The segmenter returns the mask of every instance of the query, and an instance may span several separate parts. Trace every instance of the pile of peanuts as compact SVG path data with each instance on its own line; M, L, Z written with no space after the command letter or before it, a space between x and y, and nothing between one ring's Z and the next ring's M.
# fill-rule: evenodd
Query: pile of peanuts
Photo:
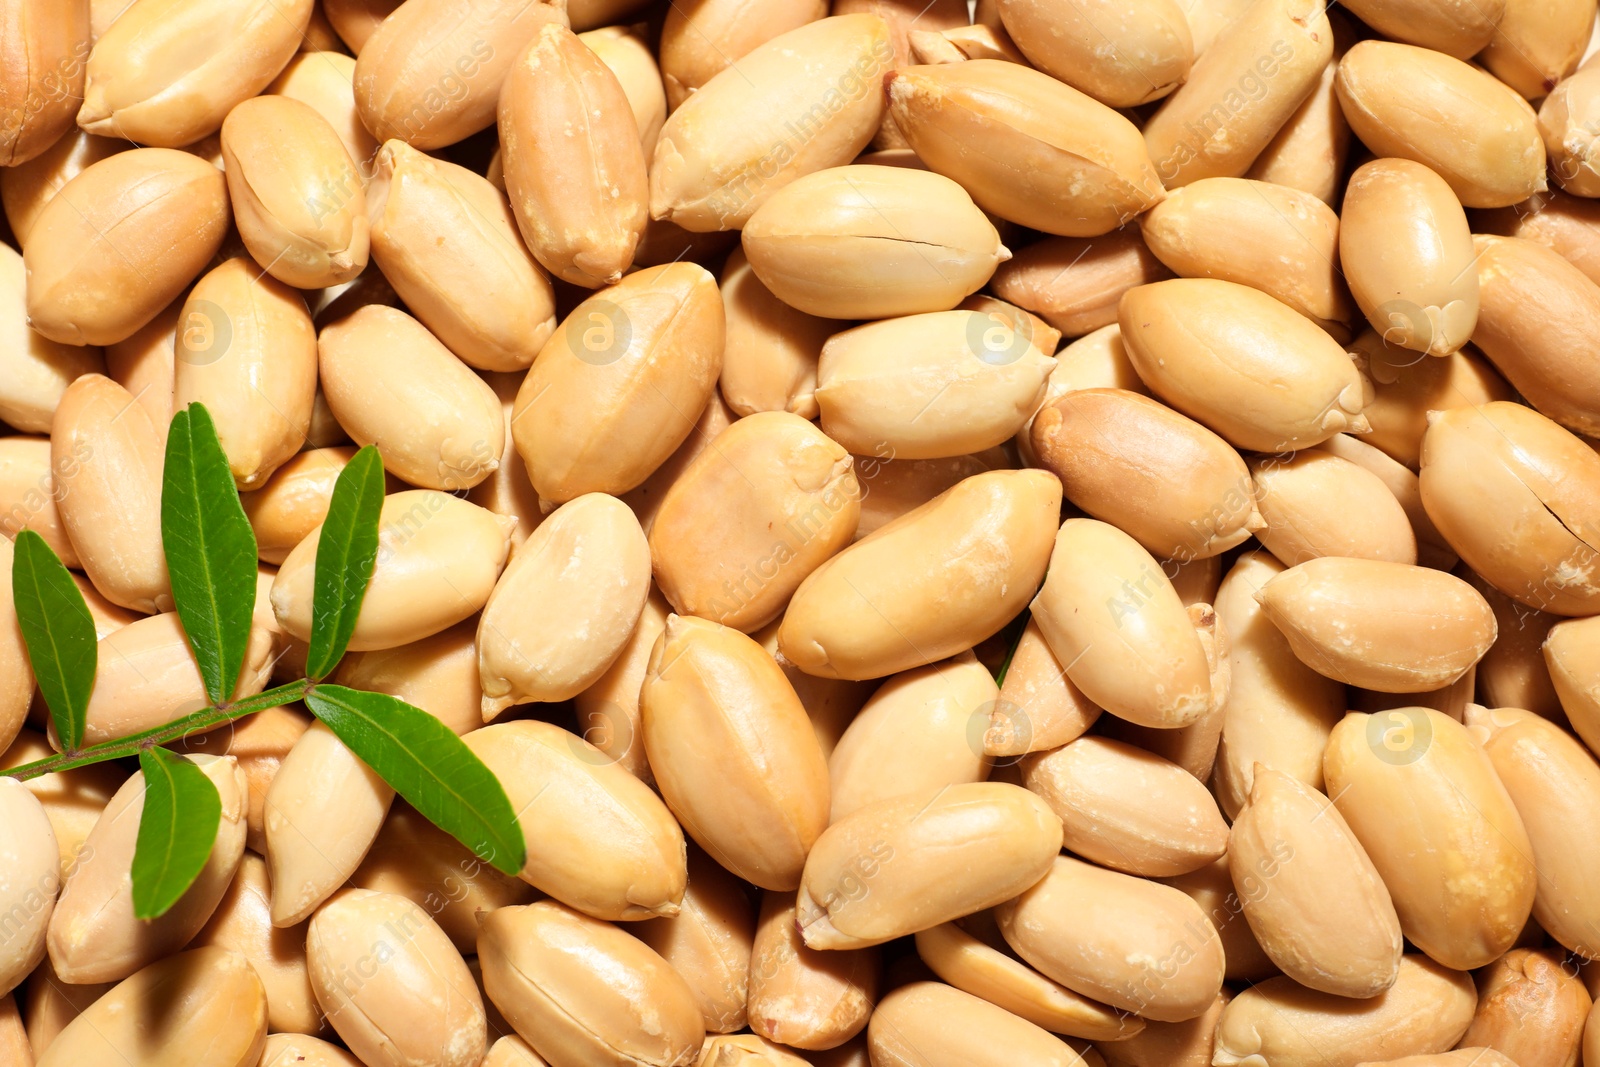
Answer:
M360 445L378 445L388 480L374 574L335 682L399 696L447 723L502 783L527 841L520 878L499 873L414 810L300 705L282 706L178 743L217 787L223 814L209 863L170 912L136 920L130 878L144 783L128 759L0 783L0 1067L1576 1067L1600 1067L1600 644L1600 199L1600 69L1587 0L1115 0L33 0L0 4L0 767L47 758L54 748L12 602L13 536L35 530L74 572L100 639L85 744L127 738L206 706L205 686L174 609L159 523L164 443L172 413L198 401L211 411L260 550L254 627L236 697L303 677L320 530L335 480Z

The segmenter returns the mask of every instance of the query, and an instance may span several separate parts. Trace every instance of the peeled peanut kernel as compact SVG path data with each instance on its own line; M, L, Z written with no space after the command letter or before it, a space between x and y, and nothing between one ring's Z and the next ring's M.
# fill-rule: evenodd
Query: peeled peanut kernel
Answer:
M650 588L649 547L634 515L620 500L603 494L587 494L559 507L516 549L483 610L476 635L484 722L514 704L568 700L593 684L622 652L642 611Z
M482 998L462 958L427 913L411 901L393 894L348 888L320 908L311 919L306 936L307 963L313 989L334 1030L365 1063L393 1067L429 1060L443 1067L477 1067L487 1050L486 1022ZM373 965L380 952L387 963Z
M53 966L61 979L71 982L118 981L180 949L194 937L212 915L234 877L244 851L247 785L232 757L192 757L219 792L222 814L211 854L195 881L173 906L158 919L142 921L135 918L131 870L144 797L144 776L136 772L114 795L84 843L83 858L67 878L49 922L47 944Z
M656 581L675 609L749 632L759 628L779 614L795 590L811 572L849 543L857 528L861 492L849 453L811 424L786 412L760 412L742 419L720 434L693 460L664 495L649 534Z
M889 679L866 702L837 741L828 760L832 796L830 822L836 822L871 803L910 793L923 793L938 786L985 780L991 764L982 744L999 691L987 669L968 652L944 662L914 669Z
M1443 1052L1456 1044L1470 1023L1477 998L1470 975L1448 969L1421 955L1407 955L1401 959L1398 979L1386 992L1358 1002L1306 988L1285 977L1272 978L1239 994L1224 1008L1215 1032L1215 1067L1238 1067L1258 1063L1302 1067L1329 1062L1351 1063L1370 1062L1374 1056L1408 1056Z
M1386 343L1439 356L1458 350L1471 336L1477 321L1479 298L1471 235L1459 200L1444 179L1422 164L1406 159L1383 159L1365 164L1351 177L1339 222L1340 263L1357 305Z
M640 698L643 741L660 791L688 834L729 870L765 889L788 890L798 885L806 856L828 822L828 775L826 763L801 703L775 661L755 641L733 629L693 617L670 615L651 656Z
M229 223L227 185L218 169L190 154L163 148L138 148L112 155L90 166L70 181L41 209L30 232L29 250L22 256L27 275L27 323L43 337L68 345L109 344L125 340L172 302L217 252Z
M869 1028L868 1044L873 1063L893 1067L955 1067L959 1065L994 1067L1021 1059L1045 1067L1087 1067L1090 1061L1060 1038L992 1003L942 983L922 981L903 986L884 999Z
M191 1063L196 1052L203 1049L206 1064L216 1067L253 1067L260 1062L267 1031L267 1003L262 982L244 956L215 947L202 947L171 955L138 971L103 994L60 1030L40 1053L37 1067L76 1067L87 1064L116 1063L142 1067ZM153 1004L164 1007L158 1022L150 1016Z
M652 1067L687 1067L699 1058L705 1031L693 991L662 957L622 928L582 915L550 900L522 907L500 908L486 918L479 938L486 992L523 1039L552 1067L648 1065Z
M1353 685L1390 693L1424 693L1454 682L1476 663L1494 642L1498 627L1487 602L1466 583L1440 571L1398 563L1329 556L1302 563L1266 583L1257 595L1269 619L1278 626L1301 661L1325 676Z
M541 25L507 75L499 101L499 128L507 195L529 251L549 271L567 282L591 288L615 284L631 264L649 216L647 168L638 130L621 83L597 54L557 21Z
M866 1026L879 996L882 968L881 951L875 947L821 951L807 946L798 927L795 894L767 891L762 896L759 922L750 952L748 994L749 1028L769 1040L796 1048L818 1051L841 1047Z
M1526 830L1491 761L1466 727L1442 713L1426 708L1402 708L1370 714L1351 713L1332 731L1324 758L1328 794L1367 853L1390 892L1406 938L1441 963L1465 969L1486 965L1510 948L1528 919L1537 887L1532 850ZM1468 879L1459 874L1464 868L1480 872Z
M165 148L181 148L218 131L230 109L264 90L297 51L314 7L313 0L248 0L230 11L230 17L218 19L212 6L175 0L131 4L100 34L88 56L83 104L77 115L78 126L90 133Z
M603 918L626 921L678 914L686 879L684 834L655 792L583 739L544 722L516 721L482 728L464 736L465 744L488 766L506 790L527 839L527 861L521 873L523 880L575 909Z
M956 182L935 173L905 168L856 165L829 169L799 178L768 198L746 223L741 232L743 249L758 277L780 300L810 315L840 319L876 319L950 309L989 280L997 265L1009 256L993 226Z
M1399 922L1387 888L1344 819L1323 795L1287 774L1257 764L1248 805L1236 817L1228 841L1229 864L1243 876L1257 871L1272 884L1265 892L1253 893L1247 876L1236 884L1244 915L1262 948L1292 978L1313 989L1358 999L1379 995L1396 981L1403 948Z
M1160 566L1132 537L1110 524L1090 519L1068 519L1059 529L1043 586L1032 604L1033 615L1053 653L1085 696L1111 713L1134 723L1172 729L1192 723L1221 703L1221 694L1213 693L1210 666L1195 625Z
M1342 111L1356 136L1378 156L1410 159L1429 167L1448 183L1463 206L1477 208L1502 207L1518 202L1546 189L1544 149L1531 108L1512 89L1482 69L1430 49L1380 40L1365 40L1351 48L1339 62L1336 86Z
M1044 876L1059 851L1060 821L1038 797L1013 785L984 782L943 787L874 803L831 825L818 840L807 858L797 902L798 921L807 945L821 949L867 947L920 931L1011 899Z
M1221 941L1197 904L1179 890L1063 856L1055 858L1047 875L1024 893L995 910L1000 931L1020 956L1046 975L1077 992L1150 1020L1175 1022L1201 1015L1221 990L1224 968Z
M430 490L410 490L386 496L379 520L379 548L371 579L357 618L349 649L355 652L391 648L436 634L483 609L507 558L512 521L442 492ZM288 554L274 579L269 601L282 631L298 640L310 639L314 572L321 531L320 523Z
M366 199L371 225L372 257L411 312L464 362L484 370L515 371L528 367L555 327L555 304L550 282L524 245L506 196L467 168L433 158L396 139L378 149Z
M361 121L381 143L396 138L424 151L448 146L492 125L501 90L518 57L543 26L566 23L565 7L551 0L520 0L483 6L467 0L426 0L403 9L391 7L396 16L355 31L366 36L360 43L350 42L358 57L353 77L354 94Z
M1122 389L1078 388L1043 406L1034 417L1029 435L1039 465L1061 477L1065 498L1088 513L1124 529L1155 555L1185 559L1211 557L1246 540L1262 524L1248 470L1233 447L1202 425L1145 396Z
M823 677L858 679L881 677L953 655L972 647L1018 613L1043 577L1059 509L1060 482L1044 471L993 471L973 476L844 550L808 576L793 596L778 633L781 655L805 672Z
M1053 751L1031 755L1020 764L1024 786L1042 797L1064 821L1064 846L1077 855L1119 871L1154 878L1188 873L1219 858L1227 847L1226 823L1202 783L1176 764L1122 742L1099 737L1084 737Z
M1204 424L1240 448L1275 453L1314 445L1341 431L1364 432L1368 424L1361 413L1372 397L1371 386L1335 341L1306 318L1261 291L1226 281L1196 278L1162 281L1132 289L1122 298L1119 315L1122 342L1132 365L1157 397Z
M895 124L930 169L960 183L981 208L1010 221L1051 234L1089 238L1110 232L1160 201L1164 195L1155 167L1133 124L1102 103L1037 70L1016 63L984 59L955 64L907 67L887 77L889 108Z
M231 198L241 238L261 269L284 283L305 289L329 287L351 280L365 268L369 252L369 226L362 176L332 125L310 105L287 96L267 95L246 100L230 112L222 127L221 142Z
M884 118L885 106L877 85L894 60L886 22L874 15L849 14L820 19L768 40L707 81L669 117L656 144L650 167L650 215L694 232L739 229L772 193L804 174L847 163L865 147ZM819 116L812 113L816 100L829 93L838 104ZM806 122L813 127L797 138L790 130L803 129Z
M692 262L640 270L579 304L556 329L521 386L512 420L513 436L539 496L559 504L587 492L624 493L639 486L683 444L715 391L724 333L724 314L713 276Z

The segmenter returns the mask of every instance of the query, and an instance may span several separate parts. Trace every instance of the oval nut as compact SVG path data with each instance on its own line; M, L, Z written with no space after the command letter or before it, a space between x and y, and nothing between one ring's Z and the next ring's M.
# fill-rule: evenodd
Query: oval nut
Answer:
M1441 963L1463 969L1482 967L1509 949L1528 919L1537 888L1532 849L1525 827L1487 755L1464 725L1440 712L1425 708L1401 708L1372 714L1350 713L1332 732L1324 757L1327 791L1389 888L1406 939ZM1405 984L1404 965L1398 989Z
M807 314L838 319L877 319L950 309L989 280L998 264L1009 257L995 229L959 184L939 174L907 168L857 165L829 169L801 177L770 196L742 227L742 246L757 276L781 300Z
M1091 1061L1065 1042L1036 1025L978 997L938 982L923 981L907 984L889 995L874 1013L867 1035L872 1064L884 1067L995 1067L1020 1061L1047 1067L1087 1067Z
M0 356L0 418L17 430L48 435L54 414L67 387L76 379L86 374L107 372L103 354L98 348L50 340L31 326L27 304L29 287L25 258L8 245L0 246Z
M1378 996L1393 985L1399 973L1403 943L1394 904L1376 868L1338 811L1325 796L1290 775L1257 764L1248 805L1236 815L1228 840L1228 854L1242 911L1263 950L1283 971L1302 985L1327 993L1359 999ZM1270 885L1263 893L1251 874Z
M281 929L272 924L268 867L260 855L246 851L236 874L204 929L197 935L193 944L216 946L244 956L261 980L266 994L269 1030L313 1035L327 1028L316 1003L307 970L304 925ZM264 1065L275 1064L269 1055L263 1058Z
M898 459L932 459L971 454L1001 444L1016 434L1041 403L1055 360L1036 349L1025 335L978 312L953 310L894 318L871 323L832 336L821 350L815 395L824 431L854 454L888 456Z
M1180 7L1168 0L1144 0L1126 7L1107 4L1082 7L1057 0L1002 0L997 6L1006 32L1033 65L1113 108L1132 107L1158 98L1176 89L1189 73L1195 52L1189 26Z
M661 30L660 51L661 77L666 83L666 102L675 109L717 74L775 36L826 17L829 5L823 0L788 0L762 6L760 16L736 0L702 0L675 6L668 11Z
M1256 532L1261 544L1289 567L1323 556L1348 557L1411 564L1418 562L1418 540L1406 511L1380 477L1355 462L1329 451L1337 442L1356 440L1339 434L1320 447L1302 450L1289 456L1257 456L1251 461L1256 503L1266 526Z
M752 639L733 629L693 617L670 615L653 651L640 696L644 744L659 790L690 836L733 873L766 889L787 890L797 886L806 856L828 822L828 768L802 704L775 660Z
M1410 954L1402 959L1397 982L1384 993L1360 1002L1305 988L1286 977L1271 978L1239 994L1224 1008L1215 1032L1214 1067L1250 1067L1267 1062L1276 1067L1309 1067L1330 1062L1354 1064L1375 1058L1439 1053L1455 1046L1470 1023L1477 998L1471 975L1448 969L1423 956Z
M460 359L481 370L514 371L528 367L555 328L555 300L550 281L524 246L506 196L476 173L418 151L401 141L391 140L378 151L366 198L371 227L372 257L409 310Z
M818 20L772 38L708 80L669 117L656 144L650 167L650 215L693 232L739 229L775 191L804 174L848 163L869 143L885 114L879 81L895 60L886 22L875 15L842 15ZM825 115L814 114L817 99L830 99Z
M313 990L335 1031L364 1062L375 1067L410 1067L423 1062L444 1067L478 1067L487 1051L486 1017L481 995L461 956L425 910L401 896L349 888L328 901L313 915L306 933L307 964Z
M484 722L514 704L561 701L575 697L598 679L622 651L637 624L650 589L650 549L632 511L615 497L590 493L567 503L548 516L514 553L485 606L478 625L477 644Z
M1378 159L1365 164L1350 177L1339 222L1339 260L1352 295L1374 330L1389 344L1434 355L1445 355L1458 349L1474 334L1479 308L1478 274L1471 234L1459 200L1444 179L1424 165L1408 159Z
M996 921L1006 940L1021 957L1043 973L1078 993L1151 1020L1174 1023L1203 1014L1222 987L1224 967L1222 947L1216 931L1195 902L1176 889L1060 856L1039 883L996 909Z
M958 181L982 209L1007 220L1051 234L1091 238L1109 232L1161 201L1165 191L1135 126L1109 107L1042 72L1002 60L973 60L963 63L905 67L887 78L889 108L895 124L929 169Z
M325 519L337 478L356 452L351 446L338 446L301 451L281 465L257 489L241 493L241 501L257 541L259 558L266 563L280 565L294 547Z
M47 931L61 884L60 857L57 841L48 818L38 799L19 781L0 778L0 808L8 831L0 846L6 876L0 886L0 906L8 920L0 946L0 990L10 993L45 957Z
M1033 615L1052 651L1085 696L1114 715L1139 724L1163 729L1189 725L1211 710L1222 694L1213 694L1207 657L1194 624L1159 564L1133 538L1110 524L1090 519L1069 519L1059 528L1043 586L1032 602Z
M1195 278L1163 281L1129 290L1119 308L1122 343L1135 370L1158 397L1213 430L1238 448L1269 453L1312 446L1339 432L1364 432L1368 425L1360 412L1370 402L1371 387L1336 341L1303 316L1259 290L1221 280Z
M46 338L68 344L111 344L128 338L165 308L217 253L230 220L225 179L214 166L188 153L162 148L140 148L118 153L84 169L38 212L23 259L27 275L27 314L29 325Z
M221 128L221 145L235 218L242 241L261 268L283 283L304 289L322 288L353 280L367 265L370 238L363 178L333 126L310 105L286 96L265 95L242 102L229 113Z
M726 315L726 341L719 385L722 398L738 415L746 416L763 411L785 411L814 420L819 410L814 395L818 360L825 341L845 324L804 314L778 299L756 275L741 249L736 248L729 256L722 273L720 289Z
M822 677L861 679L880 677L948 657L971 648L1020 612L1044 575L1059 511L1060 483L1053 475L1038 471L994 471L974 475L841 552L808 576L791 599L778 634L782 657L805 672Z
M1061 821L1037 796L1010 784L984 782L944 787L873 803L828 827L808 855L797 900L798 923L807 945L815 949L863 948L924 930L1011 899L1047 874L1060 849Z
M1047 237L1025 247L996 270L989 287L1002 298L1041 317L1050 326L1069 338L1084 337L1116 324L1118 304L1123 294L1131 288L1171 277L1171 272L1151 251L1138 230L1129 226L1095 238ZM1107 381L1096 384L1146 391L1129 369L1128 376L1135 384ZM1050 352L1043 339L1033 338L1042 351ZM1102 337L1091 347L1100 348L1106 341ZM1069 349L1063 349L1059 356L1066 360Z
M267 1004L262 983L244 956L219 948L203 947L171 955L140 970L99 997L66 1025L41 1052L37 1067L79 1067L83 1065L120 1064L137 1067L243 1067L255 1067L260 1061L266 1038ZM159 1008L159 1020L152 1015Z
M1491 1048L1519 1064L1576 1064L1592 1002L1583 982L1559 950L1514 949L1475 976L1479 986L1479 1001L1474 1018L1460 1044Z
M795 1048L819 1051L840 1047L866 1027L880 993L883 967L879 948L818 950L804 942L797 920L796 893L766 891L762 896L760 914L749 961L748 1010L750 1029L764 1038Z
M1443 356L1423 359L1412 351L1385 343L1376 332L1369 329L1360 334L1347 348L1359 369L1372 382L1374 399L1362 412L1372 429L1360 439L1414 470L1419 467L1423 439L1428 425L1429 412L1512 399L1512 389L1481 356L1469 348ZM1480 315L1479 338L1486 332L1484 317Z
M527 842L527 861L520 874L523 880L570 906L604 919L628 920L677 915L687 879L684 836L665 804L651 789L588 742L551 724L525 720L487 726L464 736L465 744L495 773L517 813Z
M379 547L372 577L358 613L348 649L362 651L397 647L437 633L483 609L507 558L512 521L440 491L410 490L386 496L379 518ZM321 530L320 524L286 557L273 582L270 601L282 632L302 641L310 638L315 565Z
M78 126L91 133L164 148L186 147L218 131L231 108L263 91L298 50L311 17L314 0L248 0L230 11L231 18L218 19L214 6L177 0L159 0L127 7L96 40L88 56L83 103L77 115Z
M649 919L630 925L629 931L662 956L688 983L696 996L707 1033L727 1033L743 1029L748 1018L746 1009L752 947L756 932L756 915L742 882L697 848L688 853L689 879L678 914Z
M1378 156L1411 159L1432 169L1451 187L1463 207L1485 208L1509 206L1545 189L1545 152L1532 109L1510 88L1485 71L1433 50L1381 40L1366 40L1352 47L1339 62L1336 84L1341 109L1356 136Z
M575 912L553 901L499 909L484 918L479 945L486 992L515 1029L551 1067L689 1067L699 1059L705 1031L693 991L660 955L622 929Z

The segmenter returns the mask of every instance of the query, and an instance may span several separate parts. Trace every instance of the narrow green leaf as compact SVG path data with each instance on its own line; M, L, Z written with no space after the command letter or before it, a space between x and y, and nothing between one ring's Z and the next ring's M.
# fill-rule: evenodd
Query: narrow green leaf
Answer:
M23 529L15 540L11 592L32 669L48 709L62 750L72 752L82 745L87 709L97 667L97 636L94 622L81 593L62 562L38 533Z
M162 538L176 609L198 663L210 701L219 706L231 698L241 670L249 637L256 593L257 543L244 511L212 419L203 405L196 403L177 413L172 420L166 451L161 508Z
M136 917L145 920L158 918L182 897L208 862L221 818L221 799L215 786L195 762L161 748L141 749L139 760L144 779L143 805L132 866L132 894Z
M313 689L304 699L311 712L419 812L499 870L509 875L519 872L526 860L524 839L517 817L497 778L453 732L434 716L392 696L323 684Z
M312 627L306 666L306 675L314 680L326 677L338 663L348 644L373 570L379 543L379 519L384 493L384 474L378 451L373 445L361 448L338 477L319 539L315 570Z

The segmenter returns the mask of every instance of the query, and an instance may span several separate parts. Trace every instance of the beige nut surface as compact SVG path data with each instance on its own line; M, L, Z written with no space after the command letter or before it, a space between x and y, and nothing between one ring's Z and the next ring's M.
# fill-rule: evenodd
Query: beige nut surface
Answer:
M313 915L306 933L307 964L313 990L334 1031L368 1064L378 1067L409 1067L427 1062L446 1067L477 1067L487 1050L486 1019L481 996L461 956L425 910L402 896L350 888L331 899Z
M1304 316L1259 290L1217 279L1182 278L1141 286L1123 295L1119 311L1122 343L1134 368L1156 396L1204 424L1241 449L1275 453L1314 445L1341 431L1363 432L1368 425L1361 413L1371 399L1371 386L1333 339Z
M551 1067L603 1064L609 1067L685 1067L698 1061L705 1032L699 1006L691 988L660 955L623 929L577 913L552 901L501 909L486 918L479 940L487 994L518 1032Z
M1465 726L1439 711L1413 707L1369 714L1351 713L1332 731L1324 758L1328 793L1387 885L1407 939L1442 963L1465 969L1483 966L1509 949L1528 919L1537 889L1532 847L1520 816L1488 757Z
M874 803L829 826L808 855L797 902L798 920L808 946L829 949L871 946L923 930L1011 899L1043 878L1060 849L1060 820L1038 797L1014 785L987 782L949 786Z
M629 920L677 914L687 878L684 836L665 804L652 790L583 739L550 724L531 720L490 725L465 736L464 741L506 789L527 841L527 860L520 874L524 881L578 910L608 919Z
M828 768L803 706L775 660L756 641L729 627L688 616L670 615L651 655L640 697L643 740L656 781L666 802L685 829L716 860L746 880L769 890L791 890L799 884L805 859L828 822Z
M778 633L782 656L803 671L823 677L857 679L880 677L964 652L1000 628L1020 611L1043 577L1059 512L1060 482L1052 474L1036 471L991 471L968 478L841 552L808 576L792 598Z

